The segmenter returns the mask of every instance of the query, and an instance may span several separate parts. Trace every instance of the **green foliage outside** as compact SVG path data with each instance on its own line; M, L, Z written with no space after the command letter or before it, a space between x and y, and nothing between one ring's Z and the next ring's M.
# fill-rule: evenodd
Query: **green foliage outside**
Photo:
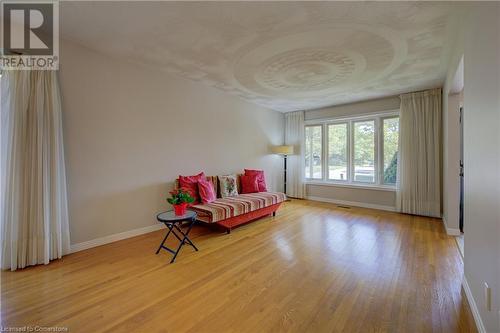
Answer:
M305 151L306 178L321 178L321 160L322 130L322 126L308 126L305 130L306 134ZM311 176L309 173L309 168L312 164L313 169L313 173ZM310 158L312 152L312 161Z
M394 184L396 183L397 175L397 151L393 156L391 162L387 168L385 168L384 173L384 184Z
M345 167L347 164L347 124L336 124L328 126L328 139L329 143L328 147L329 163L330 166L339 167Z
M355 167L362 166L360 167L374 166L375 156L374 157L375 151L375 135L375 125L374 121L366 121L362 122L358 122L354 123L354 163Z
M383 126L384 144L384 184L395 184L397 175L397 158L398 152L399 130L399 118L389 118L384 120Z

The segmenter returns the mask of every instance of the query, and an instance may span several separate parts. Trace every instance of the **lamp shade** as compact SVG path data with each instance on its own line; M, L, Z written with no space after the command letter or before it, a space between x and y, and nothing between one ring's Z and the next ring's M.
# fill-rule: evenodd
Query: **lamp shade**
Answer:
M282 145L278 146L274 146L271 151L275 154L286 155L293 155L294 151L294 146L292 145Z

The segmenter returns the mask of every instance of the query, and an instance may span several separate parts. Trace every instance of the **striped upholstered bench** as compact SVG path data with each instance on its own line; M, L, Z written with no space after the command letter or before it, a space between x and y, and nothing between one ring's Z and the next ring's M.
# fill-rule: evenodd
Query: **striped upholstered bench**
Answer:
M282 202L286 200L285 194L277 192L257 192L259 193L243 194L233 197L219 198L213 202L206 204L202 204L191 206L190 209L197 212L199 221L207 223L216 223L226 228L228 234L232 228L270 214L275 215L276 210L278 209Z
M261 192L246 194L242 194L232 197L220 198L217 177L209 176L206 178L213 183L218 197L215 201L207 204L192 205L189 209L197 212L198 216L197 218L200 222L219 225L225 228L229 234L231 229L242 224L250 222L267 215L275 215L277 210L286 199L286 194L278 192ZM239 180L237 186L239 193L240 191Z

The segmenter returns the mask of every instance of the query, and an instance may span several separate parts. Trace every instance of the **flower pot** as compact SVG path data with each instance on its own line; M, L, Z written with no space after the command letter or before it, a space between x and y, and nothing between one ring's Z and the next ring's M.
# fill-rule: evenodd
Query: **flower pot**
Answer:
M187 209L187 206L188 204L184 202L184 203L179 204L175 205L173 205L174 209L174 212L176 216L181 216L185 214Z

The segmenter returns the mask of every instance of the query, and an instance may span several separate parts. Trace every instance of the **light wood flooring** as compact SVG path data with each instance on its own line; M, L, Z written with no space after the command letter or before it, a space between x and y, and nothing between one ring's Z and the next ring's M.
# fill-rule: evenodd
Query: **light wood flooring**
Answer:
M166 230L155 232L69 255L46 266L37 266L14 272L1 272L1 326L21 326L30 325L66 327L72 332L364 332L476 332L470 310L461 287L463 264L454 238L447 236L440 220L358 208L340 208L332 204L295 200L284 204L275 217L269 217L233 230L230 234L199 226L192 231L193 240L200 250L196 252L188 246L184 247L174 264L169 264L170 253L154 254Z

